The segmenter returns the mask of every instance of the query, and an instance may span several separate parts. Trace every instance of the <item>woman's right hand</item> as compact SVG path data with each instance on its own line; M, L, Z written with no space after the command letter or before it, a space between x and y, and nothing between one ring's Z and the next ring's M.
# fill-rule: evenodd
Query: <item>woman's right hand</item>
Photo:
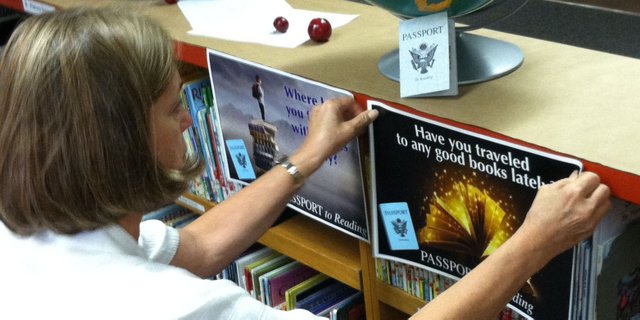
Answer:
M297 166L301 173L307 177L320 167L324 161L337 152L345 145L355 137L364 132L368 125L374 121L378 115L378 111L374 110L364 111L358 106L352 98L342 98L332 99L312 108L309 123L309 129L308 134L303 144L289 159Z

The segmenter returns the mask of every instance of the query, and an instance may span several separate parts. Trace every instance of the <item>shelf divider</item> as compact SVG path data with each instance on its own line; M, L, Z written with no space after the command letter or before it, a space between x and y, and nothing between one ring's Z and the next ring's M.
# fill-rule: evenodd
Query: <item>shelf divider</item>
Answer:
M258 242L286 255L357 290L362 290L360 256L358 240L302 215L297 215L273 227L258 240Z

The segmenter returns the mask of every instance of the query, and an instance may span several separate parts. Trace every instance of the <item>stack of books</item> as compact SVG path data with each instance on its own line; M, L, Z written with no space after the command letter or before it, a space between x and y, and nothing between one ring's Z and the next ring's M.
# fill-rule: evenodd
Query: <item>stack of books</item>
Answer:
M332 319L364 319L365 317L362 293L303 264L279 253L267 247L255 246L245 252L219 274L215 278L231 280L250 293L253 297L267 305L282 310L305 309L317 315L328 317Z
M227 179L225 174L227 170L223 156L221 131L217 108L213 95L210 81L207 75L196 70L181 71L184 82L181 92L181 101L183 105L190 113L193 120L193 126L183 133L189 154L204 159L205 167L203 174L191 183L189 192L201 198L217 203L221 202L242 188L242 185Z

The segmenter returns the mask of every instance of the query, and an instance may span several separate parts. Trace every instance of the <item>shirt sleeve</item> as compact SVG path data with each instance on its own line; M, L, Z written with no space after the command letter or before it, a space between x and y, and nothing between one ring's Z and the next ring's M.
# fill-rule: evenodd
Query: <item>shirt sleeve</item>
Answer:
M139 246L144 250L149 260L160 263L169 264L175 255L179 244L179 232L174 228L167 226L159 220L148 220L140 223L140 235L138 241Z
M198 278L182 269L168 265L177 251L179 243L179 233L177 229L167 226L159 220L148 220L141 222L138 244L149 260L167 265L154 270L152 274L145 273L137 275L132 282L149 280L147 284L137 286L146 289L160 286L182 293L172 298L173 303L165 304L158 308L157 304L166 294L166 290L162 289L148 291L138 296L145 297L136 300L137 306L146 305L145 301L150 305L156 305L149 314L149 308L142 308L150 318L210 319L212 317L236 320L252 319L261 320L328 320L325 318L316 316L306 310L283 311L267 306L254 298L234 283L228 280L206 280Z

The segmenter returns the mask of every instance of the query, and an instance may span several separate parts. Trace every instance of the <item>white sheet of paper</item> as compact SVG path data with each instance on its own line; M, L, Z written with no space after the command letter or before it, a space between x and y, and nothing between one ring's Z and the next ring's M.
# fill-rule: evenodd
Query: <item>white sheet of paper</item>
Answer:
M314 11L294 9L285 0L184 0L177 3L193 29L187 33L194 35L211 37L235 41L256 43L279 47L294 48L309 40L307 30L309 22L314 18L321 17L327 19L335 29L348 23L358 16ZM274 18L284 16L289 22L289 30L285 33L278 33L273 26Z

